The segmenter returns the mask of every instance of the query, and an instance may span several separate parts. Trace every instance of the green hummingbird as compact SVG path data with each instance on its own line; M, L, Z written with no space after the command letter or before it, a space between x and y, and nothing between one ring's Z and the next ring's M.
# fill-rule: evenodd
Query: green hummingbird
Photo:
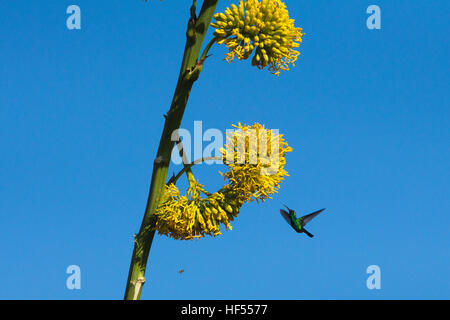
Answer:
M325 208L304 216L297 219L296 212L286 206L285 206L288 210L289 212L284 211L286 210L280 209L280 212L283 217L294 230L299 233L304 233L310 237L311 238L315 236L313 235L304 228L304 226L317 216L319 214L325 210Z

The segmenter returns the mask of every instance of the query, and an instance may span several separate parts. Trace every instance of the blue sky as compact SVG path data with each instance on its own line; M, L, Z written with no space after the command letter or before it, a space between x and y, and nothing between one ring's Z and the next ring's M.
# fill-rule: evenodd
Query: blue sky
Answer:
M449 80L448 1L360 1L286 0L291 15L306 33L297 67L277 78L244 62L229 65L221 60L226 49L216 46L193 90L182 126L191 130L195 120L202 120L204 128L228 129L234 123L264 123L267 127L280 129L294 150L288 156L286 169L291 174L271 201L244 206L231 231L217 237L183 243L157 235L152 248L143 299L446 299L450 298L449 171ZM163 124L163 114L168 110L179 70L189 2L173 0L145 2L137 1L0 1L0 299L122 299L133 245L133 233L138 231L146 201L153 161ZM304 214L326 206L326 212L311 223L308 230L317 236L313 240L292 231L278 213L284 203ZM216 167L202 166L194 170L197 178L211 189L222 183ZM66 29L66 7L75 3L81 7L82 30ZM366 29L366 8L372 4L381 6L382 30ZM82 290L66 289L67 266L80 265ZM366 268L371 265L380 265L382 290L368 290ZM231 1L220 1L218 10L223 10Z

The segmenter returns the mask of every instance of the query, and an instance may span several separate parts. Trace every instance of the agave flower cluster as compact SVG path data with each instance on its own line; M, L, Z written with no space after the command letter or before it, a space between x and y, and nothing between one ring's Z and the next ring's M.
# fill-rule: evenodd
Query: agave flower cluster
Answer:
M255 52L252 59L252 65L262 69L269 65L269 71L276 75L280 75L280 70L289 70L289 65L294 63L297 59L300 53L294 49L299 47L303 36L301 28L296 28L294 24L294 20L289 18L289 13L284 3L280 0L240 0L238 6L233 4L226 9L224 13L219 13L214 16L216 22L210 24L216 29L214 34L218 44L224 44L228 47L229 51L225 58L226 62L231 62L236 58L240 60L246 60Z
M175 239L186 240L203 237L207 235L214 236L221 234L220 227L224 225L227 231L232 229L231 223L238 215L243 204L253 201L264 201L276 192L287 173L284 169L286 163L285 154L292 150L280 135L275 131L266 129L261 125L257 123L252 126L238 124L233 132L227 134L227 142L221 150L224 162L228 169L227 173L221 173L226 183L220 190L212 194L206 191L203 186L197 182L191 183L185 195L181 195L179 190L173 183L166 186L164 197L156 213L157 218L156 229L160 233Z
M230 186L239 196L244 202L250 202L254 200L263 202L277 192L280 184L288 174L284 168L286 164L285 154L293 150L276 130L268 130L262 125L256 122L253 126L245 125L239 123L234 131L227 133L227 141L225 147L221 150L226 164L229 170L227 173L221 173Z
M215 236L221 234L220 229L221 224L225 225L227 231L232 229L230 223L238 214L243 203L233 197L232 191L225 187L213 194L209 194L204 190L202 185L196 183L189 187L186 195L181 196L178 188L173 184L166 186L165 195L166 200L158 207L156 214L157 216L156 229L161 234L180 240L191 240L195 238L200 238L206 235ZM201 193L207 194L206 198L202 198Z

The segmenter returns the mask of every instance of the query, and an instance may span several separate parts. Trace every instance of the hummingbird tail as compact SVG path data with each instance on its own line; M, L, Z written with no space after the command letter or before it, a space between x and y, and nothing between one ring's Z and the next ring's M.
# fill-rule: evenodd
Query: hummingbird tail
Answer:
M311 238L315 237L314 236L314 235L309 232L305 229L303 227L303 232Z

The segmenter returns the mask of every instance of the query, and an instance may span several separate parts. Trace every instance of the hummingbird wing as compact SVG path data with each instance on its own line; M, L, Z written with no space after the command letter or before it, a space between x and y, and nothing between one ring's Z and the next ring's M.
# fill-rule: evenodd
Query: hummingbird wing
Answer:
M292 222L291 217L289 213L282 209L280 209L280 212L283 217L287 222L290 226L292 226Z
M306 225L308 223L318 215L325 210L325 208L320 210L319 210L312 213L304 216L300 218L303 222L303 225Z

